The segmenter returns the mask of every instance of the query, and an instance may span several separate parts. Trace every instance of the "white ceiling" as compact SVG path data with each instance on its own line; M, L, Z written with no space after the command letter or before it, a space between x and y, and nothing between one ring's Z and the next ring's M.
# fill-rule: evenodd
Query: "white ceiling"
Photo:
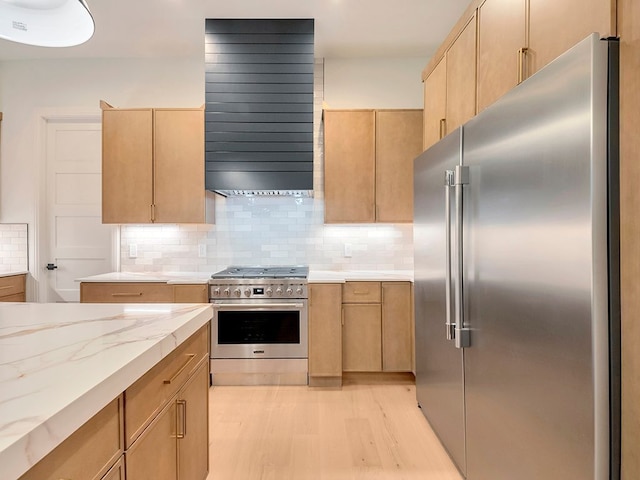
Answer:
M81 46L57 49L22 45L0 39L0 60L53 58L140 57L187 57L204 56L204 18L315 18L315 57L364 57L415 56L427 58L431 56L468 5L471 0L86 0L96 23L95 35Z

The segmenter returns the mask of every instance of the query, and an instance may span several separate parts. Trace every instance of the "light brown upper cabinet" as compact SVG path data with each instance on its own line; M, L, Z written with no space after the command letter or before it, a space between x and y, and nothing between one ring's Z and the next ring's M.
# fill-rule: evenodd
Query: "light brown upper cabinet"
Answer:
M475 13L468 21L437 64L424 79L424 85L425 97L423 145L424 149L428 148L448 133L464 123L476 114L476 18Z
M485 0L478 9L478 78L477 82L478 112L481 111L519 83L526 77L526 49L527 45L526 32L527 0Z
M594 32L598 32L601 38L605 38L617 35L616 20L617 0L529 0L529 46L528 57L530 73L535 73L557 57Z
M324 163L325 223L411 222L413 218L413 160L422 150L422 109L390 110L325 110L324 115L324 144L325 150Z
M212 223L212 209L213 194L204 190L204 113L202 109L115 109L102 101L103 138L102 187L102 223Z

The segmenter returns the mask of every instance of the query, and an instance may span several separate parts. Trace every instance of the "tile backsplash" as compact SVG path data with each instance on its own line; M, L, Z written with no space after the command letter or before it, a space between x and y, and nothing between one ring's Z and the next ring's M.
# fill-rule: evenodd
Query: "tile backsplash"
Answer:
M316 269L346 270L395 269L405 270L413 268L413 229L411 224L373 224L327 225L323 223L324 203L320 198L262 197L216 197L216 225L127 225L121 227L121 270L127 272L198 271L213 272L231 265L278 265L307 264ZM136 257L130 257L131 245L135 245ZM345 256L345 251L351 249L350 256Z
M8 273L28 270L28 247L27 224L0 224L0 273Z

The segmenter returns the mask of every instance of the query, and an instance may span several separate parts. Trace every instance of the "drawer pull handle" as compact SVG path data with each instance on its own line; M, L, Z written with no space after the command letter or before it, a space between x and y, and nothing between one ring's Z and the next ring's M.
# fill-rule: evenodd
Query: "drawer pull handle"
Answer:
M125 297L138 296L142 296L142 292L132 293L128 293L112 293L111 295L114 297Z
M10 289L15 287L12 285L7 285L9 286L4 286L0 287L0 289Z
M179 421L177 422L182 424L178 430L177 437L179 439L185 438L187 431L187 417L186 413L187 405L187 400L176 400L177 407L182 407L181 410L182 410L181 415L178 416L179 420L181 417L181 422Z
M197 355L193 354L189 354L187 355L188 359L184 364L170 379L166 380L163 381L164 384L171 384L187 367L195 357Z
M354 291L353 294L356 295L365 295L369 294L369 291Z

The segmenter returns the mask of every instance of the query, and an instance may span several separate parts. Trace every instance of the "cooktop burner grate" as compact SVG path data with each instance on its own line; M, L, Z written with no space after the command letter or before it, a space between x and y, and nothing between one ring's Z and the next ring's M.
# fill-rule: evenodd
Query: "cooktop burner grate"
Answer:
M223 279L242 278L246 279L255 278L292 278L307 279L309 270L308 266L272 266L268 267L256 266L232 266L211 275L211 279Z

